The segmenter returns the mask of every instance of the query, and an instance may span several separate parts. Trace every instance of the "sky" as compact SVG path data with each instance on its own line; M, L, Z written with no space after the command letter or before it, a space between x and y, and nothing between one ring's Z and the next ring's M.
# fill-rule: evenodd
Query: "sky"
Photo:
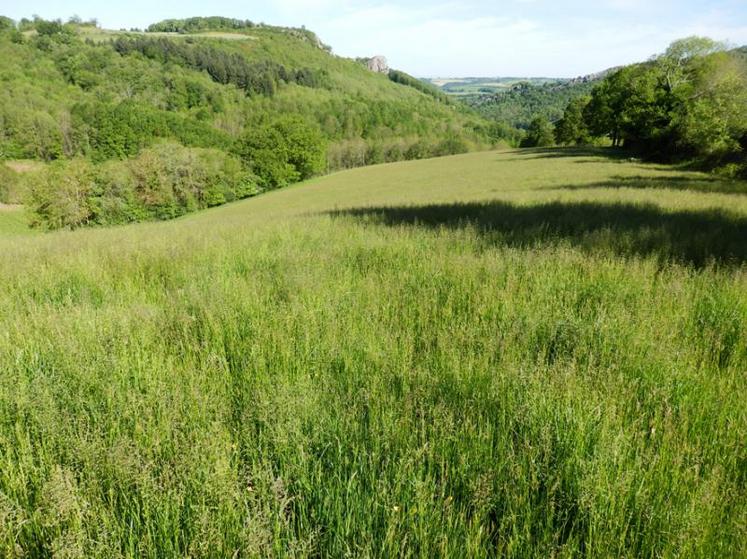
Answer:
M161 19L219 15L276 25L304 26L313 31L339 55L348 57L384 55L391 66L419 77L509 76L514 77L575 77L623 64L641 61L664 50L671 41L690 35L703 35L735 45L747 45L747 0L443 0L265 0L261 2L230 0L189 0L102 2L98 0L0 0L0 13L16 20L36 14L46 19L67 18L75 14L85 19L96 18L102 27L116 29L146 26Z

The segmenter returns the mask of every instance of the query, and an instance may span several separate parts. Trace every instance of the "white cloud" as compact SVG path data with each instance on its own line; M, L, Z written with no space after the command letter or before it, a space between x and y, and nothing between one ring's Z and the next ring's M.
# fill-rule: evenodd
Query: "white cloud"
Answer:
M422 75L435 72L439 68L454 68L459 60L463 69L485 67L485 63L516 49L515 46L531 41L538 43L542 41L542 33L539 25L530 19L487 16L467 16L455 17L453 5L443 4L419 8L409 8L388 4L383 4L345 13L331 19L320 28L323 39L334 46L338 45L336 51L346 56L357 56L382 54L388 57L393 66ZM512 56L520 56L517 50Z
M569 16L550 4L547 9L519 8L513 12L504 5L498 10L473 5L444 3L425 6L406 6L389 2L351 6L314 25L324 41L333 46L338 53L347 56L386 55L392 66L420 76L514 75L573 76L601 70L608 67L643 60L664 49L674 39L693 34L707 35L720 40L728 39L739 44L747 42L747 23L736 24L725 14L713 11L699 14L696 23L684 24L677 20L632 15L604 16L599 10L580 10L578 5L568 7ZM649 0L600 0L609 7L612 3L620 10L659 10L663 4ZM523 0L510 0L515 6ZM586 15L573 18L573 13Z

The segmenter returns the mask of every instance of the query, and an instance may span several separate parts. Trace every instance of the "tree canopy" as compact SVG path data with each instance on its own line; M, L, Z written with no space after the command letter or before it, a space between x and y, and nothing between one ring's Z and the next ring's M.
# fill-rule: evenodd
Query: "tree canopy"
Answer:
M200 157L182 158L178 153L221 153L254 177L255 190L274 188L323 172L360 165L448 154L488 144L487 123L472 113L418 89L421 82L405 79L407 87L366 70L354 61L332 56L310 31L200 18L177 24L179 35L162 36L100 31L90 22L34 19L17 22L0 18L0 69L4 81L0 93L0 159L33 159L52 163L46 193L54 192L54 183L73 185L89 176L83 161L92 166L97 189L112 189L111 196L119 201L122 181L103 180L102 169L126 163L128 170L146 165L151 159L140 157L163 144L176 144L189 151L170 150L164 157L199 164ZM66 227L113 222L111 212L105 217L87 203L54 205L48 197L37 196L29 206L37 209L40 226ZM121 219L161 219L202 205L180 202L163 211L127 201L123 206L142 208ZM251 37L228 40L220 36L190 34L220 27L233 31L251 30ZM208 195L210 200L233 199L241 196L232 186L224 197ZM69 209L71 213L65 220L43 208ZM110 200L107 193L85 198ZM78 207L87 207L84 218L77 214ZM71 200L60 186L59 197Z
M736 53L725 50L724 46L707 38L691 37L675 42L662 54L645 63L624 68L609 76L594 89L584 109L584 116L590 132L596 136L609 135L614 145L620 144L636 150L645 156L668 160L693 158L714 163L744 164L744 148L747 137L747 61Z

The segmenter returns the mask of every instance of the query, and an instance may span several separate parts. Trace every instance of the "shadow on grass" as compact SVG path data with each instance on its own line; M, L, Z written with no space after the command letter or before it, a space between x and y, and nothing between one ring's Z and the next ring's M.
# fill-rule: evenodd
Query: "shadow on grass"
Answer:
M557 202L528 206L492 201L492 202L399 207L360 208L331 212L331 215L353 217L367 223L428 228L474 228L489 241L497 245L526 248L552 246L568 243L587 252L598 254L610 253L626 257L655 257L662 263L674 262L700 268L710 265L729 267L747 263L747 218L719 210L667 212L654 205L606 204L592 202L564 203Z
M516 157L501 160L503 161L515 161L540 159L576 158L583 157L603 158L614 161L630 161L630 154L620 148L604 147L554 147L550 148L522 148ZM588 160L581 160L577 163L582 163L593 162Z
M545 187L549 190L582 190L603 188L614 189L624 188L641 189L663 189L712 193L739 194L747 194L747 182L709 177L700 177L696 178L675 176L652 177L640 176L613 176L609 180L582 185L576 184Z

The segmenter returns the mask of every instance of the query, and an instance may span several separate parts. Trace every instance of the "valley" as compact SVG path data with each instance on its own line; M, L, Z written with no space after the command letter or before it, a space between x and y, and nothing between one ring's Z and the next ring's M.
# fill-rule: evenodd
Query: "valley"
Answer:
M373 52L343 58L311 30L227 17L169 17L186 8L169 7L161 21L138 28L136 2L118 31L85 19L0 18L0 558L506 557L511 558L747 557L747 61L743 50L705 37L685 37L648 59L577 79L476 78L420 80ZM397 43L396 25L408 24L403 47L436 52L458 29L442 18L453 6L436 6L429 24L415 23L416 8L392 5L356 12L351 2L327 29L342 36L350 25L356 48L384 16L388 24L375 31ZM568 44L535 32L542 26L522 18L514 28L549 46L524 50L522 62ZM454 21L492 45L492 25L506 26L503 16ZM285 21L293 4L278 5L277 20ZM305 18L332 9L316 2Z

